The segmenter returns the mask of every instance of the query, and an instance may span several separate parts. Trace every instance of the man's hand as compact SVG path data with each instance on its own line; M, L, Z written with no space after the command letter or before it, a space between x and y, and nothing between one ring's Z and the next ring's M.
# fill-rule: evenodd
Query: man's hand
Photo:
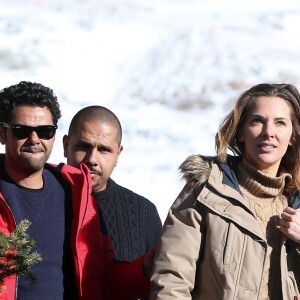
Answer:
M286 207L288 208L285 208L279 219L278 224L280 230L289 238L299 244L300 244L300 209L296 210L290 207Z
M156 247L153 247L144 255L143 264L144 273L147 279L150 279L154 258L156 251Z

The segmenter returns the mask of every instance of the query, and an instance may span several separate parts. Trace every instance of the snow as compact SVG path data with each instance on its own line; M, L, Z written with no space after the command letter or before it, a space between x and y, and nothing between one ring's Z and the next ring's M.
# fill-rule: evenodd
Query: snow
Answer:
M295 0L282 1L218 0L109 0L0 0L0 88L26 80L39 82L52 88L59 98L63 115L59 123L55 146L49 162L56 163L64 160L61 139L66 134L71 117L82 107L95 104L106 106L117 114L123 126L124 134L123 142L124 150L112 177L119 183L150 199L157 207L163 221L169 208L184 184L178 172L178 166L189 155L198 153L214 155L214 136L221 120L232 108L235 100L241 92L253 85L262 82L287 82L299 86L300 59L299 44L300 3Z

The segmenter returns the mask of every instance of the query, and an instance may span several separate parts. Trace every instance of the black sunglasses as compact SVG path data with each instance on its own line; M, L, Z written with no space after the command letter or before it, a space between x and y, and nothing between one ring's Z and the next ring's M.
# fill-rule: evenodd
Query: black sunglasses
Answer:
M20 139L27 139L34 130L40 139L42 139L47 140L52 138L55 134L57 127L57 125L42 125L34 127L25 125L15 124L8 124L4 122L1 122L0 125L1 125L5 128L11 128L14 138L19 140Z

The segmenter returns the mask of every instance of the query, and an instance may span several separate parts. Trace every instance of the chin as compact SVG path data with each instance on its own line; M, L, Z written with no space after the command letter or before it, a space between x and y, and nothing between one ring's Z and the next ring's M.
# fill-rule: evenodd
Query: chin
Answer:
M101 185L99 181L96 181L92 180L92 187L93 191L98 191L100 189Z

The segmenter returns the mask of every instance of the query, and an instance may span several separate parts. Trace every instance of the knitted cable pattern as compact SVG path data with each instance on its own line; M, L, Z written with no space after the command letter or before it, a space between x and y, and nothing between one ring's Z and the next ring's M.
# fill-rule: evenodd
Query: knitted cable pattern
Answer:
M259 300L278 299L282 299L280 273L277 269L279 265L281 232L276 228L278 217L288 205L287 198L282 194L285 186L285 181L291 176L288 174L284 174L279 177L272 178L255 169L245 160L238 167L238 179L241 191L245 199L248 201L250 208L255 216L259 225L267 240L267 252L261 289Z
M115 258L120 261L132 261L144 254L153 247L157 245L160 238L162 224L155 205L147 199L117 184L111 179L109 179L108 186L104 191L93 193L98 202L99 208L102 214L113 243L115 254Z

